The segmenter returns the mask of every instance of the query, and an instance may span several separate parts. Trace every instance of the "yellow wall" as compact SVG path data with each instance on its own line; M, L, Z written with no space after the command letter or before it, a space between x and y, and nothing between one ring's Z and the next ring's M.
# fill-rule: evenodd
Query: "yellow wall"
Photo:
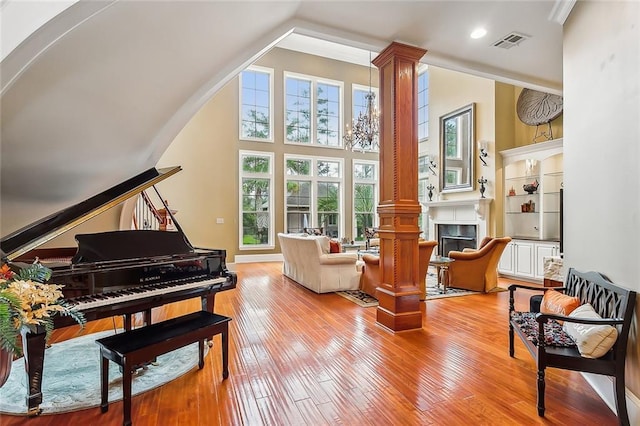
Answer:
M332 148L310 147L284 144L283 93L283 72L287 71L335 80L344 81L344 102L346 114L345 120L350 120L351 110L351 83L369 86L369 68L275 48L255 64L274 69L274 143L240 141L238 135L238 109L239 97L238 78L234 79L211 99L181 132L160 160L158 166L181 165L184 170L165 183L166 189L162 193L178 211L176 218L193 244L202 247L227 249L227 260L233 263L235 255L271 254L280 252L277 240L275 250L239 250L239 201L238 162L238 150L275 152L274 170L275 174L275 232L282 232L284 228L284 159L284 152L309 156L344 158L345 235L352 236L351 210L352 162L354 158L372 160L378 160L378 154L363 154ZM372 80L377 83L377 72L374 66ZM224 224L215 223L217 218L223 218Z
M523 89L521 88L515 88L514 95L514 105L513 109L515 116L514 124L515 128L514 141L515 145L511 147L519 147L551 139L558 139L563 137L563 116L562 114L551 122L551 138L537 137L534 143L534 137L536 137L536 126L530 126L521 122L515 113L518 98ZM538 137L543 131L549 136L549 129L546 124L538 126Z
M167 190L162 193L178 211L177 219L193 243L200 246L227 249L227 258L232 262L235 255L279 253L279 246L274 250L239 250L238 231L238 150L275 151L275 211L276 234L284 229L284 216L282 212L284 200L283 156L285 152L313 156L345 158L345 235L351 236L351 162L353 158L377 159L378 155L354 153L338 149L313 148L283 144L283 71L288 71L344 81L344 106L349 115L351 102L351 82L368 86L368 68L275 48L258 61L257 65L274 68L275 117L274 126L275 144L240 141L238 137L238 80L234 79L225 87L197 114L176 139L159 162L159 166L180 165L185 170L164 184ZM496 108L495 81L430 66L430 138L426 145L426 153L438 153L439 117L471 102L476 102L476 140L484 139L489 141L488 167L478 166L477 149L474 158L476 165L475 191L446 195L447 199L480 197L476 180L482 176L489 180L485 197L496 197ZM377 73L374 68L373 83L377 83ZM222 218L225 224L216 224L216 218ZM500 120L500 127L509 127Z
M283 155L288 153L320 157L344 158L345 224L345 237L352 234L351 212L352 162L354 158L372 160L378 160L378 154L365 154L330 148L316 148L284 144L283 96L284 70L344 82L345 121L351 121L351 84L369 85L369 68L276 48L261 58L256 64L274 69L274 143L240 141L238 135L239 96L238 79L234 79L217 93L192 119L178 135L158 163L158 167L181 165L184 170L157 185L161 193L178 212L176 218L193 244L199 247L226 249L228 262L234 262L235 255L270 254L279 253L279 246L272 250L240 250L238 208L239 201L238 164L238 150L275 152L275 233L284 230L284 194ZM439 120L441 116L472 102L476 104L476 126L475 141L483 139L489 142L488 149L487 166L482 166L474 143L475 178L473 191L440 195L440 199L480 198L477 179L483 176L488 180L485 196L494 199L491 208L489 233L502 236L502 222L503 214L502 161L499 151L528 144L536 128L522 124L516 117L515 107L521 88L431 66L429 70L430 91L429 140L421 146L421 152L439 156ZM117 229L120 211L119 207L49 243L45 247L74 246L73 234ZM554 124L554 136L563 134L561 116ZM375 86L379 77L374 66L372 80ZM435 186L439 188L437 176L431 176Z
M274 49L259 60L256 64L274 69L274 143L259 143L238 140L238 78L234 79L203 107L177 137L159 162L158 167L181 165L184 170L161 185L163 194L178 211L177 219L194 245L205 247L226 249L228 262L233 262L235 255L270 254L280 253L276 242L275 250L239 250L238 195L238 150L266 151L275 153L275 233L284 230L284 197L283 154L289 153L313 156L344 158L345 176L345 236L352 235L351 210L352 158L377 160L378 155L355 153L338 149L314 148L284 144L283 103L283 72L287 71L344 81L344 103L347 115L346 120L350 121L351 83L369 85L369 68L281 49ZM476 104L476 140L489 140L487 166L482 166L474 143L475 178L473 191L440 195L440 199L480 198L477 180L483 175L488 181L485 196L494 199L491 209L490 234L502 235L502 166L499 151L526 144L531 129L519 122L515 113L515 105L520 88L486 79L435 67L429 67L430 102L429 121L429 140L421 146L421 154L427 153L439 155L439 120L441 116L472 102ZM378 76L374 67L373 81L376 86ZM437 188L438 177L431 177ZM225 223L215 223L220 217Z

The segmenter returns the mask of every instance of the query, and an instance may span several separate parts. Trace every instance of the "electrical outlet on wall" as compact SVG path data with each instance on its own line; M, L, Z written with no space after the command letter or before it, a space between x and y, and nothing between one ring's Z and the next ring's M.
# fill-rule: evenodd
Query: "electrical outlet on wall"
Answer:
M216 218L216 223L219 224L224 224L224 218Z

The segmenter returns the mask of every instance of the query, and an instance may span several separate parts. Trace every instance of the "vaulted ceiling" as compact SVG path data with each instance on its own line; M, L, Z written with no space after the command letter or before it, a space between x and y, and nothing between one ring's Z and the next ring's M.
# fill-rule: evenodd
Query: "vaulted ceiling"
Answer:
M86 1L59 3L64 6L49 12L44 2L22 2L7 0L2 4L1 121L1 235L90 196L155 165L163 152L196 111L236 74L275 45L366 65L369 51L378 52L394 40L429 50L421 62L558 94L562 91L562 25L550 18L562 12L562 2L536 1ZM521 43L508 49L493 47L494 43L513 32L525 36ZM469 33L480 25L489 31L483 39L470 39Z

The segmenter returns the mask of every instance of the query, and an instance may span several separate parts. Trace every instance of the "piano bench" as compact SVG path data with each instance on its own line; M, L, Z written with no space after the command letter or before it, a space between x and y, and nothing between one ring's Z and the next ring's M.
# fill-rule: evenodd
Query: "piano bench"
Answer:
M228 323L232 318L205 311L199 311L190 314L100 339L95 342L100 346L101 360L101 408L102 414L108 410L108 378L109 360L119 365L123 372L123 402L124 426L131 425L131 397L132 371L135 366L152 360L158 356L196 342L199 344L199 369L204 367L204 340L221 333L222 341L222 355L223 379L228 378Z

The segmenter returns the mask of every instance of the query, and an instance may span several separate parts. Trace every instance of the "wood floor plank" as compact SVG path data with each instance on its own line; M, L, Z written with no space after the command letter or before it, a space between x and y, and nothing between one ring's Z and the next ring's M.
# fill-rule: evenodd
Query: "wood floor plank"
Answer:
M536 408L536 366L525 347L517 339L515 359L508 355L507 292L432 300L421 303L423 329L393 334L376 323L376 308L363 308L335 294L316 294L281 275L282 263L237 264L238 288L217 294L215 311L230 317L229 378L223 382L219 335L215 337L202 370L195 369L166 385L133 398L132 417L136 425L318 425L467 425L471 424L504 425L617 425L617 418L578 373L552 369L547 370L546 418L538 418ZM122 421L122 402L111 403L107 413L101 414L99 408L34 418L0 415L2 426L25 425L31 426L81 424L119 425ZM76 326L54 332L53 343L84 334L121 327L121 319L91 321L83 332ZM199 310L199 301L189 300L154 309L152 316L154 322ZM529 294L524 293L516 299L516 308L527 309Z

